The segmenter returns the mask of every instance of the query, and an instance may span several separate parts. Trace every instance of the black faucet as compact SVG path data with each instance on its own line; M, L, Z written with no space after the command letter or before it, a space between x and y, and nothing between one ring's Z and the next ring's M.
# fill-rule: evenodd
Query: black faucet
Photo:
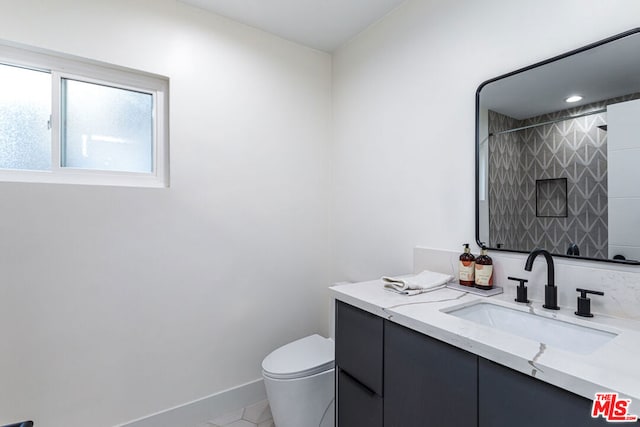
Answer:
M547 263L547 272L548 276L547 283L545 287L545 302L543 307L547 309L558 310L560 308L557 304L557 288L554 282L554 275L555 275L553 259L550 253L543 249L534 249L529 255L526 261L524 269L530 272L532 269L535 258L541 254L544 256Z

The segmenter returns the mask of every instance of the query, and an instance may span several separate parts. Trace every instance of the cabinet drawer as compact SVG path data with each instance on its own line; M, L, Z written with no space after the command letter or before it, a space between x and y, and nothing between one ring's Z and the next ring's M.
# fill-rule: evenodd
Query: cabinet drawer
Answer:
M387 321L385 325L384 382L385 389L384 406L384 427L477 427L477 356L394 323ZM517 423L509 427L519 427Z
M383 403L381 397L365 387L342 370L338 369L338 374L337 383L338 387L337 398L337 423L338 427L382 427L383 415Z
M336 364L354 378L379 395L383 396L383 337L384 319L340 301L336 301Z
M586 427L611 425L602 418L593 419L590 414L592 404L590 400L500 365L483 358L479 358L479 423L479 427L538 427L542 426L553 427ZM638 424L630 422L629 426Z

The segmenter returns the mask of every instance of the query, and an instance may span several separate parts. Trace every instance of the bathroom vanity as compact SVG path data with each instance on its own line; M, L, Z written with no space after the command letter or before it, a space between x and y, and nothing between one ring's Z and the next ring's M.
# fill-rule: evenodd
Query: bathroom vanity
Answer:
M414 426L461 427L540 427L577 427L611 425L601 417L591 418L592 401L596 392L618 392L621 398L633 399L628 414L640 414L640 368L635 361L640 353L640 330L636 322L602 316L589 320L577 318L568 307L552 313L539 307L539 303L517 304L504 295L485 298L450 289L442 289L412 297L397 295L384 290L381 280L335 286L330 289L336 300L336 353L337 397L336 418L339 427L363 426L408 427ZM573 335L585 332L579 339L589 339L591 333L604 336L602 341L588 346L551 344L469 320L464 314L469 307L482 307L486 304L499 310L515 310L515 318L530 316L552 322L568 328L566 332L552 332L556 335L566 333L568 343Z

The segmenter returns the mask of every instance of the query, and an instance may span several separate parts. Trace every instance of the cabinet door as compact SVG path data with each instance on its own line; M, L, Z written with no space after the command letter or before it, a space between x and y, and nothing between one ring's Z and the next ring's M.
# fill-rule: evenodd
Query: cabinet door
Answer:
M385 321L384 381L384 427L477 427L477 356L393 323Z
M336 409L337 425L340 427L382 427L382 410L383 412L382 398L371 390L368 389L356 380L339 368L337 374L337 404Z
M479 427L586 427L611 425L602 418L594 419L590 417L592 401L485 359L479 358L478 374L479 388Z
M335 350L336 364L354 378L379 395L383 395L382 379L383 361L383 328L384 320L377 316L337 300L336 305L336 345Z

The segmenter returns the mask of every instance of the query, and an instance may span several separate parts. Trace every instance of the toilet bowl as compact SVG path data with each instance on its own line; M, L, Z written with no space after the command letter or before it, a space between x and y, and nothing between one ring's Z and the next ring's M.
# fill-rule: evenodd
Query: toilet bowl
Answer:
M271 410L276 427L334 427L334 344L333 340L316 335L312 335L293 342L276 349L262 361L263 377Z

